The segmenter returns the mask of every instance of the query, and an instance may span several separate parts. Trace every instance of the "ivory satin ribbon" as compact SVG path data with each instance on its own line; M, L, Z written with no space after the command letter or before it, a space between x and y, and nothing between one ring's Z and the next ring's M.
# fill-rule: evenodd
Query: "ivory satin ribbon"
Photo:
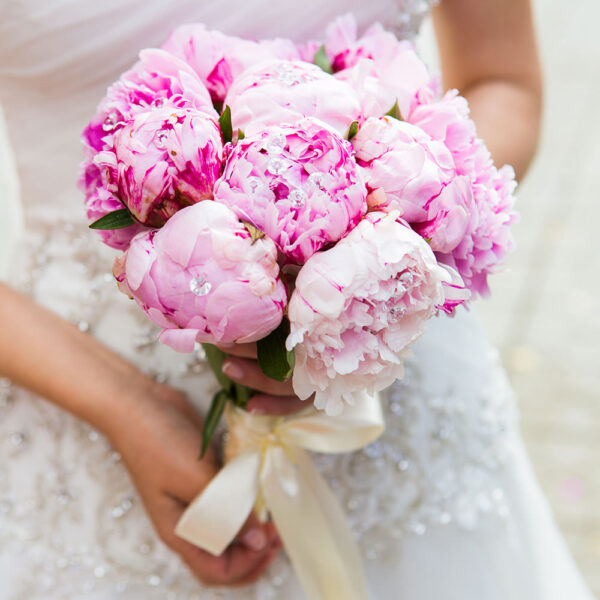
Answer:
M276 526L308 600L368 600L368 595L359 552L342 508L306 452L341 453L357 450L376 440L385 429L379 398L365 394L362 399L347 407L341 416L331 417L313 407L286 418L251 414L229 403L225 413L229 427L225 466L186 510L175 527L177 535L215 555L220 555L233 540L254 508L264 521L270 514Z

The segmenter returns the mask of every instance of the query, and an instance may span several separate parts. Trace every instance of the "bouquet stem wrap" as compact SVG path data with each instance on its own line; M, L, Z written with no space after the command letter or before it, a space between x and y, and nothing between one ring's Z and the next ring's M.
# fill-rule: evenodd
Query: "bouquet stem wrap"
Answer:
M379 398L365 394L352 406L348 406L341 416L331 417L312 408L287 417L277 417L251 414L229 403L226 412L229 430L226 451L226 465L185 511L176 527L177 535L215 555L221 554L232 541L254 508L263 520L271 515L306 594L308 600L368 600L368 595L359 552L342 508L306 452L340 453L358 450L378 438L383 431L384 425Z

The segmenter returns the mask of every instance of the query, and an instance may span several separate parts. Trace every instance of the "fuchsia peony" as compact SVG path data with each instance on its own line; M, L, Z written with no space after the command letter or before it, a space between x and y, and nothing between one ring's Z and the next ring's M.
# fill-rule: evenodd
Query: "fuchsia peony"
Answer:
M86 214L90 224L110 213L123 208L121 201L104 186L100 169L92 162L87 161L83 166L79 176L78 186L85 194L85 202ZM102 240L108 246L118 250L126 250L132 238L146 228L138 224L135 224L125 228L110 230L98 230Z
M106 96L100 104L95 115L83 133L82 140L86 148L97 151L112 147L112 137L136 113L165 105L181 108L190 108L205 112L210 116L217 117L207 89L188 64L163 50L151 49L140 52L140 60L115 83L108 90Z
M215 200L226 205L241 219L251 223L275 241L280 251L293 262L302 264L315 252L327 245L336 242L356 226L367 210L365 185L352 154L352 146L318 120L305 118L292 125L265 128L260 134L244 139L229 149L224 173L215 188Z
M296 60L300 57L292 41L282 39L268 40L257 42L223 34L221 32L208 30L204 24L195 23L181 26L174 31L162 47L178 57L186 61L205 84L210 93L213 102L222 103L233 81L247 68L260 62L272 59Z
M123 208L122 203L111 193L103 187L98 187L97 190L86 198L87 216L91 224L109 213ZM146 229L140 224L135 224L125 228L110 230L98 230L103 242L107 245L118 250L126 250L134 236Z
M355 392L366 388L372 392L383 389L402 376L402 357L409 345L421 335L436 306L444 302L443 282L449 280L446 271L439 266L428 244L399 219L396 211L387 214L375 212L367 215L356 228L330 250L314 254L301 269L288 308L291 329L286 348L295 350L296 364L293 375L294 390L303 400L315 393L315 405L331 415L339 414L346 403L353 404Z
M324 122L335 130L340 136L345 137L352 122L358 119L360 112L360 106L357 94L348 83L336 79L315 65L300 61L271 60L247 69L233 83L225 101L231 108L234 129L240 128L247 135L253 135L269 125L293 124L303 117L314 117Z
M117 196L118 188L115 176L116 159L114 155L114 137L135 115L165 106L195 109L215 118L217 114L214 110L207 90L189 66L182 61L162 50L151 49L140 52L140 60L115 83L109 89L106 96L100 104L95 115L83 132L82 139L84 146L85 159L82 165L79 185L86 196L86 205L89 219L95 221L109 212L123 208L122 199ZM103 241L113 248L124 250L133 236L144 228L135 225L124 229L99 231ZM106 177L110 173L111 181Z
M221 172L223 147L221 133L216 121L202 112L165 106L137 114L116 133L113 140L114 152L104 151L98 154L96 162L106 173L107 186L116 193L138 222L151 227L160 227L181 208L212 197L214 185Z
M268 238L252 242L251 235L228 208L212 201L204 201L181 210L170 219L162 229L149 231L134 238L127 253L115 263L114 273L122 291L133 297L151 320L162 328L161 341L179 351L192 352L195 341L214 343L250 342L263 338L280 324L287 299L284 286L279 277L276 248Z

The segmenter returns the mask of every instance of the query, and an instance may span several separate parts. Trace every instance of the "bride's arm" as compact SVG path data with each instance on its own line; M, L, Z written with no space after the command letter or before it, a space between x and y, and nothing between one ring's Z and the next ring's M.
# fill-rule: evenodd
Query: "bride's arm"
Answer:
M213 585L241 585L256 580L275 556L281 545L271 524L260 525L255 517L251 517L235 543L221 557L214 557L174 535L174 527L186 506L213 477L217 469L215 456L210 451L202 461L198 460L202 437L202 420L182 393L155 382L135 367L88 335L0 282L0 375L34 392L89 423L107 435L122 457L157 532L166 545L179 554L200 580Z
M0 283L0 374L17 384L34 392L89 423L110 436L116 435L120 424L128 422L142 400L150 396L156 387L155 382L129 363L100 344L90 336L82 333L74 326L35 304L31 299L18 293L6 285Z
M484 139L498 167L506 163L513 165L519 178L524 174L534 156L539 135L542 98L542 79L538 55L530 0L442 0L433 13L445 88L457 88L469 101L472 116L477 125L478 135Z

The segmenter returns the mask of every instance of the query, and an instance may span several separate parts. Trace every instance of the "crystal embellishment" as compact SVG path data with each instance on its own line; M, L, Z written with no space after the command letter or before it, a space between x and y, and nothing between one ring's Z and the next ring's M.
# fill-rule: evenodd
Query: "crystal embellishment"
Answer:
M256 193L259 189L261 186L261 181L258 177L254 176L252 176L248 178L248 184L252 193Z
M118 123L118 117L117 113L113 112L108 115L104 121L102 127L103 130L108 132L114 130Z
M289 196L289 200L292 207L296 209L300 209L306 204L307 198L307 194L303 190L295 189L290 192Z
M161 131L158 131L155 137L155 146L158 148L164 149L166 146L166 141L168 137L168 133L163 130L159 130Z
M308 183L313 187L321 191L325 191L325 183L326 173L316 172L310 175L308 179Z
M148 578L148 584L153 587L157 587L160 586L162 580L160 576L157 574L151 574Z
M19 447L23 445L27 440L27 435L26 433L21 431L16 431L18 432L14 432L11 436L11 442L15 447Z
M272 157L267 166L267 170L273 175L278 176L283 174L287 170L288 166L285 161L281 158L277 157Z
M402 308L396 305L393 305L388 307L389 322L394 323L398 322L398 321L402 316L404 312Z
M275 75L278 80L285 85L292 87L297 85L302 82L302 79L298 77L298 75L294 68L289 65L283 64L276 69Z
M267 152L271 155L279 155L283 153L287 143L286 135L280 132L279 133L275 133L269 136L266 141L266 146Z
M210 293L212 288L212 284L203 276L198 276L200 277L195 277L190 280L190 291L194 294L200 297L205 296Z

